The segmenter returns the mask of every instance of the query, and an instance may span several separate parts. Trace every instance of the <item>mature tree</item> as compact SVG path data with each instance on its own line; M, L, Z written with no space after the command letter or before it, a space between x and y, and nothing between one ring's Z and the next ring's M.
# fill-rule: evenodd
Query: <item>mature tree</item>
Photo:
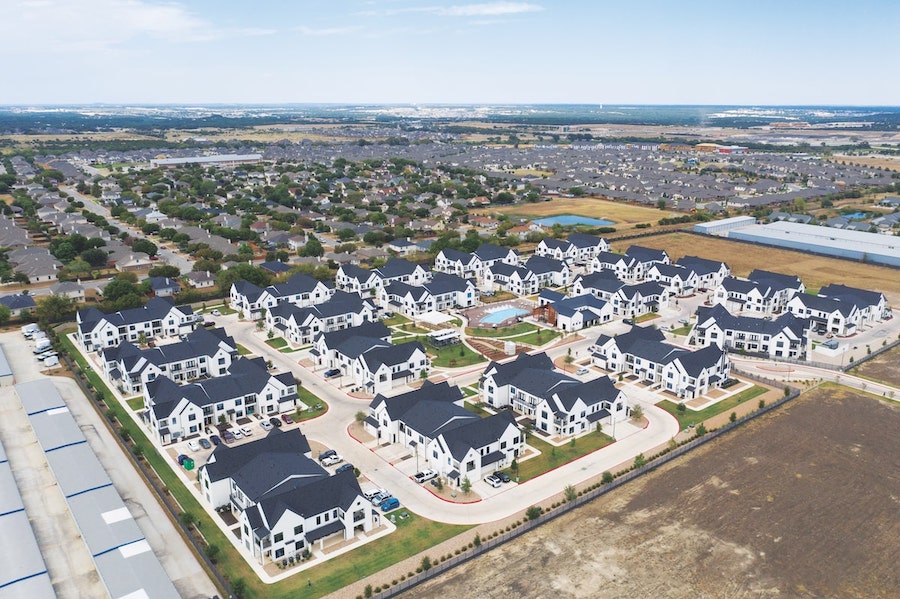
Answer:
M39 301L34 313L38 319L43 322L57 322L69 319L74 315L76 307L76 301L66 296L57 294L50 294Z
M0 325L4 325L10 320L11 314L11 310L8 306L0 304Z
M314 237L310 237L309 240L304 247L299 250L297 255L309 257L321 257L324 253L324 249L320 241Z
M343 242L345 242L355 238L356 236L355 232L349 228L345 228L338 230L336 234L339 239Z
M145 253L149 255L149 256L153 256L157 254L158 248L154 243L148 240L144 239L136 239L132 244L132 250Z
M81 252L80 256L81 260L88 263L91 267L98 268L106 266L108 261L108 254L105 250L97 248L91 248Z
M243 279L248 281L258 286L263 287L269 284L271 280L270 276L266 272L259 268L245 263L241 263L229 269L220 271L216 277L216 284L223 293L229 292L232 284Z
M150 269L147 276L154 277L163 277L176 278L180 276L180 270L176 266L170 265L160 265Z
M128 295L139 295L139 288L132 282L119 277L108 283L103 290L103 296L105 301L110 302L116 302L121 298Z

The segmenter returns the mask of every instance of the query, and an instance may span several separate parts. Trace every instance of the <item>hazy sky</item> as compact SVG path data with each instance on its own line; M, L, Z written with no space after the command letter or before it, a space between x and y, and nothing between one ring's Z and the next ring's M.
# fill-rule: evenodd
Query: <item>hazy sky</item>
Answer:
M455 0L0 0L0 55L5 59L0 104L39 103L502 103L809 104L900 105L900 78L896 73L900 50L900 0L535 0L531 1Z

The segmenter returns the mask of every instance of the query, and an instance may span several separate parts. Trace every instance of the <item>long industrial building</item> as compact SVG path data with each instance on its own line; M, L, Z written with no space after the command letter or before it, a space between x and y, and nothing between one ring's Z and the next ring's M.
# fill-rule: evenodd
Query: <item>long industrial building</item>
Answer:
M900 266L900 238L894 236L782 221L763 225L753 225L729 231L728 238L733 239L845 258L886 265Z
M262 155L258 154L225 154L221 155L197 156L171 158L155 158L150 161L151 167L159 167L166 168L182 166L193 164L204 166L209 166L213 165L228 168L233 168L242 164L258 164L262 159Z
M48 463L102 580L112 598L145 598L176 599L180 596L109 477L50 378L15 385L15 389Z

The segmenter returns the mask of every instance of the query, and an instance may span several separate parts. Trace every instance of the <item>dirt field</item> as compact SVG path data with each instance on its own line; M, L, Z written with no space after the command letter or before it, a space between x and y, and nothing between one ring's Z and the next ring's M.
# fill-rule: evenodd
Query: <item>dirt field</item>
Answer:
M855 164L859 164L872 167L879 167L891 170L900 170L900 157L896 156L883 156L879 155L865 156L856 156L834 155L831 160L833 162L845 162Z
M852 373L876 381L887 383L893 386L900 386L900 369L897 368L900 363L900 348L896 347L864 363L852 371Z
M412 598L440 597L613 598L628 597L703 598L810 597L895 598L900 587L898 498L900 494L900 462L896 450L896 430L900 423L900 408L838 388L810 392L794 403L691 455L544 527L403 595Z
M686 255L692 255L725 261L736 276L745 276L755 268L763 268L771 271L798 275L807 287L815 289L831 283L839 283L854 287L881 291L887 295L894 305L900 303L900 271L890 268L835 259L771 247L759 246L736 242L717 237L695 235L687 233L675 233L636 240L621 241L612 243L613 250L623 252L632 244L648 247L665 249L673 260Z
M593 218L603 218L614 221L617 226L647 222L656 223L661 219L672 216L680 216L677 212L661 211L657 209L593 198L555 198L547 202L498 207L482 211L473 211L473 213L486 215L501 214L531 219L557 215L572 214Z

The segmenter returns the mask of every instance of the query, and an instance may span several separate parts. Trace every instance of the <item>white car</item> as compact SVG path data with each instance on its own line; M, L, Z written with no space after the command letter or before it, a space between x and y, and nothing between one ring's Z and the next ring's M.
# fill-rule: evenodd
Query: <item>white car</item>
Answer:
M502 486L502 481L496 477L492 475L488 475L488 476L484 478L484 482L495 488Z
M250 426L246 425L240 427L240 431L244 436L248 437L253 435L253 432Z
M231 431L235 439L240 439L244 436L240 428L236 428Z
M199 442L196 440L190 440L187 444L188 448L193 452L199 451L200 447Z
M336 455L331 455L325 458L320 460L321 464L324 466L329 466L337 464L343 461L343 459L340 455L334 454Z
M273 426L268 420L261 420L259 424L261 428L265 431L269 431L272 430Z
M589 369L584 367L581 367L576 370L575 374L578 375L584 375L589 373Z
M221 316L221 312L217 309L215 309L210 312L210 314L213 316Z

